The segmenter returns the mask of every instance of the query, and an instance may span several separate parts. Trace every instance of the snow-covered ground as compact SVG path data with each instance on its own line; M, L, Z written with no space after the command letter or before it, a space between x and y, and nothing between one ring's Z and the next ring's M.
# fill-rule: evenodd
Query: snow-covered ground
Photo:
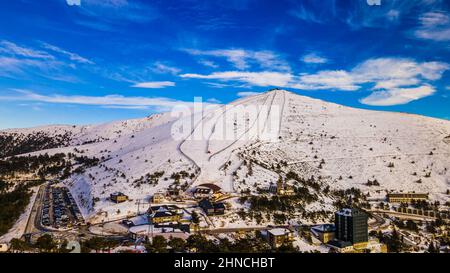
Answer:
M352 108L294 94L286 91L277 90L241 99L230 104L205 110L200 118L192 116L176 117L169 113L158 114L146 118L86 126L51 126L29 129L17 129L0 132L6 134L13 132L22 135L43 132L49 136L70 131L68 143L58 148L34 152L34 154L71 153L100 159L100 163L80 174L73 175L63 182L69 187L85 218L112 219L136 214L138 203L148 206L148 202L154 193L175 184L193 186L203 183L215 183L225 191L234 193L249 189L254 192L257 187L265 187L277 181L278 175L272 168L283 161L288 164L280 166L283 172L293 171L304 177L319 176L333 189L359 188L364 192L383 196L386 190L428 192L433 200L449 201L445 191L450 188L450 121L409 114L373 111ZM124 192L131 200L118 205L108 200L110 194L117 191ZM323 196L319 202L310 204L309 210L327 209L332 201ZM250 223L241 223L231 215L228 220L214 220L218 226L237 226ZM188 173L176 182L172 175L183 171ZM366 186L367 181L377 179L379 186ZM251 173L243 161L253 161ZM239 205L235 200L230 204L238 210Z

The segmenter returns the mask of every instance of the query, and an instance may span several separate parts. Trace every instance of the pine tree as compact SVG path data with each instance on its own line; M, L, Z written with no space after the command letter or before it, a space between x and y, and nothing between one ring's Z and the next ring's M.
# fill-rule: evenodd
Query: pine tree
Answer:
M439 253L439 248L436 247L433 242L430 242L428 249L428 253Z

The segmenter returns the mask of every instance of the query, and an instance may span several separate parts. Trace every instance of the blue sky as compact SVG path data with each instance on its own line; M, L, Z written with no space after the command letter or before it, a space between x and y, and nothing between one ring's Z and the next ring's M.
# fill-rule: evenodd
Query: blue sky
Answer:
M2 7L0 11L0 128L26 127L47 124L83 124L138 117L169 109L171 106L192 101L196 95L211 103L227 103L243 96L277 87L287 89L300 94L361 108L406 112L450 119L450 2L442 0L378 0L353 0L294 1L238 0L219 1L171 0L140 1L136 0L49 0L43 1L21 0L12 1L0 0Z

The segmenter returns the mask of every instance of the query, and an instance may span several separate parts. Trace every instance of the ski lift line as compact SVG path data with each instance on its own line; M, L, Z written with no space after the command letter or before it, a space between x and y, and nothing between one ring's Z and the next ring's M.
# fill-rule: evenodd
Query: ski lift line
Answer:
M272 102L271 100L270 106L268 111L267 116L264 123L261 133L264 133L265 130L271 113L273 105L274 100L277 94L277 90L276 92L275 90L274 95L272 98Z
M246 134L252 129L258 120L262 110L262 107L259 111L255 120L249 128L237 139L230 144L225 147L217 152L210 156L208 160L210 161L214 156L222 152L227 149L233 145L238 141ZM267 95L263 104L265 105L266 104L269 97L269 95ZM273 100L272 101L273 103Z
M193 135L195 131L204 121L207 117L208 116L203 116L201 120L196 124L187 137L180 142L177 148L183 156L184 156L192 163L196 166L199 171L199 173L194 179L191 183L191 184L195 182L200 175L201 171L201 167L196 163L194 159L190 157L187 153L183 151L182 147L185 142ZM247 98L244 99L236 105L242 104L255 97L258 96L258 97L263 95L265 94L261 94ZM221 105L221 109L225 109L227 105L223 105L222 107ZM234 104L233 107L235 106Z
M283 100L282 107L279 119L279 135L281 135L282 121L282 117L283 119L284 112L286 101L286 93L285 91L281 91L283 95Z
M252 129L258 120L262 110L262 107L258 112L257 116L255 120L249 128L237 139L230 144L218 151L211 155L208 160L210 161L213 157L219 154L227 149L233 145L238 141L246 134ZM265 100L263 104L265 105L266 104L268 99L269 99L270 94L268 94L267 96L266 94ZM272 95L275 96L275 94Z
M208 138L207 141L207 146L206 151L207 153L210 149L210 140L214 132L218 121L227 111L232 109L249 101L258 97L260 97L264 95L265 94L257 94L259 95L252 96L242 100L238 103L234 104L233 103L231 109L224 109L224 110L221 114L216 120L213 126L211 133Z

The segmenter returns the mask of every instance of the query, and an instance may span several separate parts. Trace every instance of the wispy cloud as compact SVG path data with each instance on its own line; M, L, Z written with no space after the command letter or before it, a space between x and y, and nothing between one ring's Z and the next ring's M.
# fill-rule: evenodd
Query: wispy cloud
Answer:
M39 50L34 49L27 47L23 47L16 44L12 42L4 40L0 42L0 53L22 57L37 59L54 59L54 57L46 52Z
M228 62L232 63L236 68L240 69L244 69L248 68L248 65L246 61L247 55L246 57L247 54L245 50L238 49L218 50L213 50L205 51L207 50L189 49L185 49L186 52L192 55L203 56L223 57L226 58Z
M181 69L171 66L168 65L161 62L155 62L152 67L151 70L156 73L163 74L171 74L175 75L181 72Z
M277 54L271 51L264 50L262 51L256 51L240 49L227 49L209 50L187 49L182 50L192 55L198 56L202 56L217 57L224 58L236 68L240 70L244 70L250 68L251 64L255 64L262 68L268 69L276 71L290 71L291 69L288 63L284 60Z
M202 60L197 61L201 64L207 67L213 68L217 68L220 66L218 65L214 62L209 60L201 59Z
M94 96L64 95L57 94L51 95L44 95L27 90L14 89L17 93L17 95L7 96L0 96L0 100L7 101L20 101L35 102L59 104L84 105L88 105L112 108L127 108L142 109L145 107L162 107L166 109L181 105L192 106L192 102L188 102L158 97L153 98L145 97L127 97L120 95Z
M148 106L137 106L129 105L131 106L119 105L107 105L105 106L101 106L101 108L108 109L115 109L132 110L148 110L152 107Z
M435 93L435 88L429 85L424 85L419 87L409 88L394 88L387 90L381 91L377 91L366 97L360 100L361 103L374 106L387 106L405 104L418 99L429 96Z
M385 28L394 27L400 25L403 18L410 16L410 14L439 5L443 1L425 0L395 1L389 1L381 0L381 5L369 5L366 0L356 1L348 1L326 0L319 1L315 0L305 0L303 1L295 1L293 7L289 12L290 15L305 22L316 24L329 24L335 22L347 24L351 29L356 30L364 28Z
M316 13L314 8L312 7L308 7L304 4L307 4L302 2L297 2L297 7L289 11L290 15L291 15L297 18L306 22L317 23L321 24L325 22L326 20L330 18L331 17L321 15L320 13ZM326 5L329 7L329 3L323 5Z
M81 4L81 0L66 0L66 3L70 6L80 6Z
M223 81L237 81L246 83L252 86L274 86L287 87L292 80L292 76L290 73L270 72L253 72L231 71L226 72L215 72L211 74L207 75L195 74L185 74L179 75L183 78L210 79L209 80L213 79Z
M27 76L37 76L54 80L70 82L77 82L79 81L76 76L67 71L73 69L73 65L68 60L84 63L93 63L88 60L74 53L69 52L58 47L42 42L40 48L36 48L17 44L9 41L0 41L0 75L13 78L23 78ZM49 51L60 53L62 56L58 56L52 55Z
M42 41L42 46L46 49L50 50L55 52L66 56L71 60L79 63L86 64L94 64L94 62L83 57L75 53L71 52L68 51L56 46L43 42Z
M75 23L94 29L104 31L116 31L118 26L126 25L132 23L145 23L156 19L159 15L155 8L147 3L137 1L119 0L82 0L81 4L75 10L80 16L75 19Z
M214 98L210 98L206 100L208 102L214 104L219 104L222 102L218 99Z
M174 82L166 81L155 81L153 82L145 82L139 83L132 85L132 87L141 88L157 89L161 88L170 87L176 86Z
M299 89L314 90L326 90L328 89L333 90L354 91L360 89L351 73L343 70L325 70L314 74L308 74L302 75L298 78L297 82L292 84L292 87Z
M449 15L443 12L428 12L421 15L419 19L420 23L420 27L417 28L414 32L415 37L421 39L431 40L440 42L449 41L450 39L450 19Z
M316 53L310 53L303 56L302 56L301 60L305 63L319 64L323 64L328 62L328 59L319 55Z
M241 91L243 92L239 92L238 91L237 96L242 97L244 97L256 95L260 94L260 92L246 91Z
M7 76L5 75L20 74L25 72L23 71L27 68L33 67L38 68L42 68L46 64L38 60L28 59L22 59L14 57L12 57L0 56L0 75Z
M214 88L225 88L230 87L233 85L229 84L214 82L206 82L204 83Z

